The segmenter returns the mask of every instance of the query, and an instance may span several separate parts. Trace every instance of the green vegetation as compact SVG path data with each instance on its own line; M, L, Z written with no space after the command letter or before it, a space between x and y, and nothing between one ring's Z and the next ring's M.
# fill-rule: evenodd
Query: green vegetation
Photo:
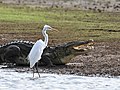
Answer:
M4 33L25 33L23 34L28 33L32 35L33 33L37 35L39 35L40 30L36 29L36 30L33 29L38 27L38 24L40 28L42 28L44 24L48 24L58 29L61 32L49 32L51 41L52 40L56 40L56 42L60 42L76 40L84 40L93 39L99 41L116 40L120 39L120 13L100 12L102 13L90 11L71 10L66 9L44 8L33 8L22 6L14 6L0 5L0 24L1 26L4 22L4 28L0 26L0 28L3 32ZM30 37L29 35L28 37ZM5 25L6 24L8 25Z

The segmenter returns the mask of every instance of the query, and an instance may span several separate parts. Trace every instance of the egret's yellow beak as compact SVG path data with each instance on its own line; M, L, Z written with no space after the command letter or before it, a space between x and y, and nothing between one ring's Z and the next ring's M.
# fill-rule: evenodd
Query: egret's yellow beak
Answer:
M54 28L51 28L52 31L56 31L59 32L59 30Z

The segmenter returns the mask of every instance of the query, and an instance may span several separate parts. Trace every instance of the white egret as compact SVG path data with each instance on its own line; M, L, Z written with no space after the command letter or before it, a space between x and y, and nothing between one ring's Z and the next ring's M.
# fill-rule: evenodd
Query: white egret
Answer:
M41 40L37 40L37 41L33 46L28 56L28 60L30 61L30 68L33 68L33 78L34 76L34 69L36 62L37 64L37 65L36 69L39 76L40 77L38 70L38 62L41 58L43 51L46 47L48 43L48 34L45 32L48 30L52 30L53 28L51 26L47 25L46 24L43 28L42 33L44 37L44 41L40 39Z

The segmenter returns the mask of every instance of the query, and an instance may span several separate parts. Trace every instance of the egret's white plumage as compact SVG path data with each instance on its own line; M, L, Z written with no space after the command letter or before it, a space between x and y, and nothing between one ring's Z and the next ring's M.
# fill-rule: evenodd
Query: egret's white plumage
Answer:
M46 47L45 43L41 40L38 40L34 45L31 50L29 54L28 58L30 61L30 68L32 68L35 64L37 62L39 62L37 61L41 59L41 56L45 47Z
M41 39L36 42L33 46L28 56L28 60L30 61L30 68L32 68L35 64L37 62L40 60L44 49L45 49L48 43L48 36L46 32L47 30L51 30L52 29L49 25L45 25L42 31L42 33L45 39L44 40L43 42Z

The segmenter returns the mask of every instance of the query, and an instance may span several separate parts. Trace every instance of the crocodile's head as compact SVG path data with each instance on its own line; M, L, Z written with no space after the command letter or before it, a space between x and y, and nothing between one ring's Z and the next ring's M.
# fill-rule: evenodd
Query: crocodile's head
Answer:
M87 52L89 50L93 49L94 48L93 44L94 46L93 40L90 40L85 43L77 42L72 46L71 46L67 49L70 49L72 54L76 55Z
M93 44L94 46L94 41L93 40L90 40L86 41L82 41L84 42L80 41L69 42L65 44L64 50L63 54L60 54L63 56L61 60L62 60L62 63L66 64L67 63L74 57L78 55L87 53L88 51L94 48Z

